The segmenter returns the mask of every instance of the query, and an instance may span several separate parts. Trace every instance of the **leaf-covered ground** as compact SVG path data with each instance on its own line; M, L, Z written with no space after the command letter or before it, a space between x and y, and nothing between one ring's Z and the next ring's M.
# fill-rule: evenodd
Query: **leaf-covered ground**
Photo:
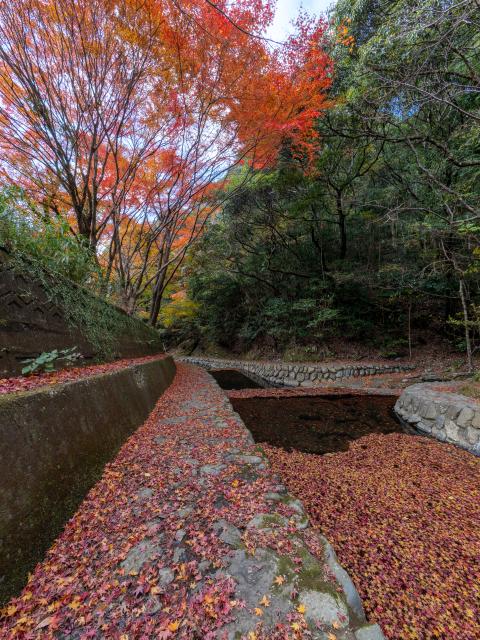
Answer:
M228 397L232 399L269 398L285 398L325 396L325 394L335 394L340 396L346 393L353 395L370 395L371 391L368 387L364 389L359 387L347 386L333 386L329 385L307 388L270 388L231 390L226 391ZM400 395L402 389L397 389L387 387L375 389L374 394L390 396L395 395Z
M78 367L74 367L52 372L35 374L30 376L22 376L7 378L0 378L0 394L30 391L42 387L69 382L99 374L120 370L126 367L151 361L165 357L163 354L129 359L123 359L108 363Z
M287 451L263 445L271 463L291 492L302 500L312 521L333 544L340 561L354 579L370 618L377 620L390 640L478 640L480 636L480 459L460 449L425 438L400 434L370 435L352 443L348 452L322 456Z
M102 479L91 491L31 577L23 592L7 604L0 615L0 637L6 639L133 640L168 639L219 640L229 637L230 625L236 619L245 640L292 640L312 638L307 630L309 607L302 602L302 576L318 575L318 592L334 604L326 606L328 616L314 622L329 640L351 640L353 634L340 587L326 563L322 538L309 526L300 504L287 496L222 392L205 371L178 364L177 375L144 425L125 443L115 460L106 466Z

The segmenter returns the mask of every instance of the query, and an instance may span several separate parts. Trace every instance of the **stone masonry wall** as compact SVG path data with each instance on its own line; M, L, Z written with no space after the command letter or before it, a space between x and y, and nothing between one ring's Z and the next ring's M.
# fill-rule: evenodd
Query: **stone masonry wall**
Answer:
M434 384L423 383L410 386L405 389L395 405L395 411L400 417L420 431L431 435L439 440L452 443L470 451L476 455L480 455L480 404L465 396L453 393L437 390Z
M234 369L241 370L250 375L256 376L274 386L305 387L311 387L327 380L337 380L345 378L392 373L412 370L414 367L410 365L396 364L343 363L339 364L331 363L322 364L316 363L295 363L229 360L210 358L189 357L176 359L200 366L208 370L217 369Z

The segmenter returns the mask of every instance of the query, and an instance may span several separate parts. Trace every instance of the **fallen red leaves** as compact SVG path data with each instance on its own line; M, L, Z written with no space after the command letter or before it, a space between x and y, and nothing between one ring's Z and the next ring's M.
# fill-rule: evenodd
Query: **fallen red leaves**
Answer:
M113 362L95 365L90 365L81 367L69 368L58 371L33 375L27 377L23 376L8 378L0 378L0 394L30 391L37 388L69 382L99 374L116 371L132 365L139 364L159 359L165 357L165 354L156 354L158 355L147 356L139 358L117 360Z
M231 459L240 451L258 453L221 391L205 372L179 363L175 379L145 423L127 440L114 461L106 466L101 480L89 493L75 515L67 524L42 563L38 564L25 589L0 612L0 638L11 640L52 640L60 638L108 640L189 639L212 640L223 637L223 628L243 609L260 627L267 613L258 618L236 591L236 583L227 571L231 557L231 548L223 539L218 524L225 520L243 535L245 547L253 554L263 538L265 544L278 546L285 555L291 546L295 524L270 531L245 530L245 525L257 514L267 515L277 511L290 519L296 513L287 505L266 500L267 493L278 490L278 480L266 465L249 466ZM279 619L271 640L299 639L305 622L293 598L288 614ZM273 592L255 601L255 607L267 611ZM250 638L265 639L267 635L254 633Z
M223 572L228 549L215 527L221 518L241 529L254 515L275 509L264 497L277 486L273 474L267 468L252 476L243 476L227 456L232 449L248 450L247 434L224 401L225 396L204 372L179 364L177 376L145 424L125 443L116 459L107 466L100 482L93 488L35 572L22 593L4 608L0 622L0 638L25 640L61 638L131 640L154 638L214 638L245 604L236 597L231 578ZM340 560L355 579L371 618L379 621L390 640L477 640L480 636L479 608L480 596L480 461L464 451L423 438L396 434L387 436L372 435L356 441L348 452L320 457L263 446L274 466L294 494L303 499L313 521L334 544ZM287 628L278 638L300 637L303 624L298 604L293 601ZM243 544L250 553L261 543L272 547L273 541L261 539L269 534L253 530L242 533ZM271 594L262 595L251 614L261 622L266 615ZM305 531L312 552L321 555L324 549L310 529ZM291 536L275 534L275 544L288 554ZM92 374L134 362L123 361L93 368ZM289 518L287 505L279 505L277 509ZM207 464L214 473L198 473Z
M335 394L342 395L346 393L353 395L370 395L372 390L359 387L335 386L326 385L306 388L277 388L230 390L225 392L229 398L235 399L260 398L271 398L306 397L323 396L326 394ZM401 394L401 389L390 388L386 384L384 388L375 389L375 395L387 395L389 396Z
M348 452L323 456L286 451L263 445L272 464L291 492L302 500L313 522L333 544L341 562L353 578L362 597L369 617L379 622L390 640L479 640L480 631L480 460L460 449L428 439L400 434L371 435L354 442Z

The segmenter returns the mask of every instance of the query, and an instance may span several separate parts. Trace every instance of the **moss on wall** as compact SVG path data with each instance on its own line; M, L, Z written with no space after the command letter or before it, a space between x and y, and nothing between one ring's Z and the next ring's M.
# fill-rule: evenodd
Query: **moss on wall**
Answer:
M108 303L84 288L59 275L52 274L41 264L17 254L13 255L0 248L0 377L19 374L23 359L36 356L45 351L76 346L87 360L109 360L122 357L137 357L162 351L161 339L156 331L137 318L128 316L124 311Z

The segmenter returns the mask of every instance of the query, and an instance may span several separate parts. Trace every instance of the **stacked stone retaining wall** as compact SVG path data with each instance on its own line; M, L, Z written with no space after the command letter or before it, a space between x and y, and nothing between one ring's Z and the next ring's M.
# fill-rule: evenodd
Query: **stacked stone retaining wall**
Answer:
M463 395L437 390L437 385L425 383L410 386L405 389L395 405L395 411L401 418L419 430L440 440L452 443L470 451L476 455L480 455L480 404Z
M221 369L235 369L243 371L251 376L256 376L274 386L305 387L311 387L329 380L333 381L345 378L405 372L414 369L413 365L397 364L346 363L293 363L232 360L209 358L190 357L178 359L204 368L208 370Z

